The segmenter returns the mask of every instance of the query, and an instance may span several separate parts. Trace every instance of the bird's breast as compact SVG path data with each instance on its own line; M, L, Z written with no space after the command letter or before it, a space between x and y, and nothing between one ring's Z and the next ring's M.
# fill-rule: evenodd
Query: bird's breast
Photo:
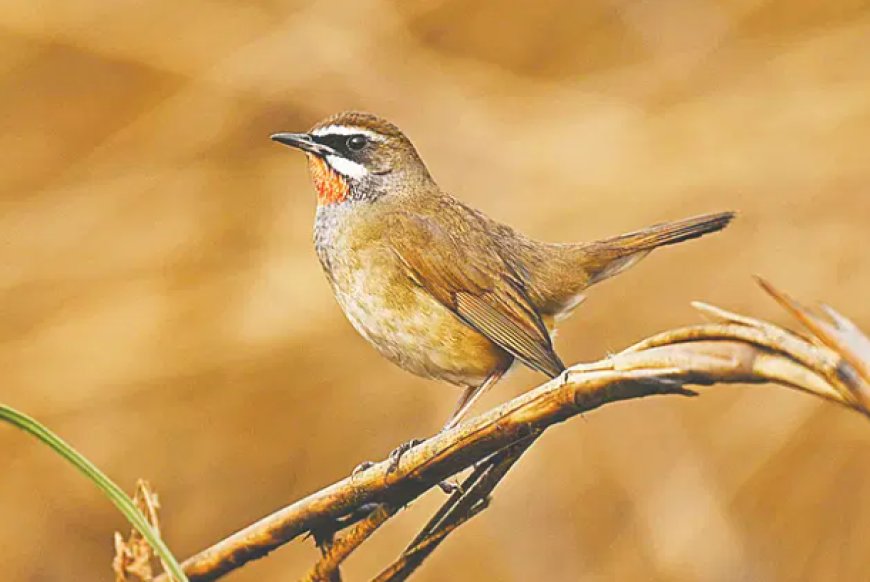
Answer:
M369 236L365 224L353 224L357 218L350 209L319 210L315 239L320 259L338 302L352 326L385 357L409 371L421 376L436 378L460 385L478 385L497 368L509 364L511 357L478 332L463 322L425 290L413 282L403 265L380 238L375 235Z

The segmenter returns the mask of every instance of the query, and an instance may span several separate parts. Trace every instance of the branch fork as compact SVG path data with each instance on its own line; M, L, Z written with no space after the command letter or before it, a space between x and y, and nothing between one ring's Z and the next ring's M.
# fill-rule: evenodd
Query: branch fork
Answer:
M390 460L381 461L271 514L182 563L190 581L214 580L308 532L316 535L323 555L302 580L340 581L340 564L392 516L438 483L473 466L471 472L400 555L373 579L382 582L407 579L450 533L488 507L493 490L525 451L548 427L611 402L662 394L695 395L691 386L742 383L772 383L803 391L870 416L870 342L853 323L829 307L824 309L833 323L823 320L760 278L761 287L807 327L807 333L799 333L697 301L692 305L713 322L661 332L601 361L572 366L558 377L456 427L440 433L406 451L392 471ZM154 580L168 582L164 574Z

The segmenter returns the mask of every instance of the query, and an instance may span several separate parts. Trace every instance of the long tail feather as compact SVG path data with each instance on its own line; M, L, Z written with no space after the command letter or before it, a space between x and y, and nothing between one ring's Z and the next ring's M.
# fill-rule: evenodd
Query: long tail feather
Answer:
M732 212L723 212L654 225L640 230L600 241L595 244L612 249L618 253L629 254L637 251L648 250L661 246L673 244L698 237L721 230L727 226L736 214Z
M654 225L640 230L595 242L585 246L584 250L588 257L587 261L592 267L589 271L592 284L622 272L638 261L655 248L688 240L721 230L727 226L735 216L735 212L722 212Z

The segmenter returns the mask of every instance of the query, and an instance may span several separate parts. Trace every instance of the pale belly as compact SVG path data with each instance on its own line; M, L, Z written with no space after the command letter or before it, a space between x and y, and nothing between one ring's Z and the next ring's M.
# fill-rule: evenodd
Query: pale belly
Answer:
M375 248L353 252L332 263L332 286L338 302L354 328L384 356L401 367L417 375L439 379L462 386L478 386L495 370L508 366L512 358L481 334L461 321L448 309L409 279L402 265L385 249Z

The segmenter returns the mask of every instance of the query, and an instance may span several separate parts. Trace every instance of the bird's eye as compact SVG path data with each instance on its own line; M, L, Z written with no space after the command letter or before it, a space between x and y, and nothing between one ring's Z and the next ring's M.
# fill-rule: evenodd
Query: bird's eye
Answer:
M348 138L346 142L347 148L353 151L359 151L363 149L368 143L368 138L362 135L353 135Z

